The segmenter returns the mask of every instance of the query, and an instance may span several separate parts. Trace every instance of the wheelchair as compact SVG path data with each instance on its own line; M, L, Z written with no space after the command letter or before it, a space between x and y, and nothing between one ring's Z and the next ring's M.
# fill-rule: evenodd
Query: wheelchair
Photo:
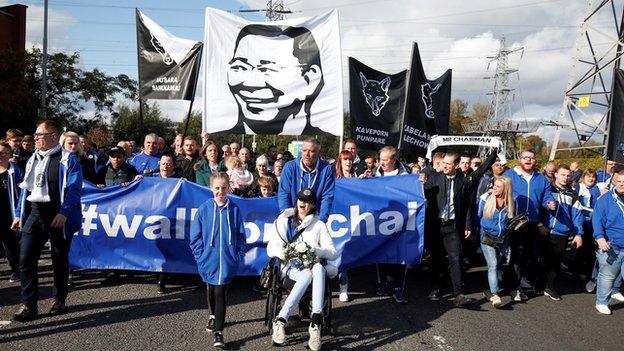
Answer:
M270 279L266 297L265 315L264 322L269 334L271 336L273 323L281 308L283 302L287 297L295 283L294 281L287 277L281 278L281 261L277 260L275 264L272 268L273 272ZM322 335L328 335L332 334L331 320L332 308L332 302L331 279L325 275L325 287L323 307ZM310 284L299 302L298 307L300 321L311 320L312 302L312 284Z

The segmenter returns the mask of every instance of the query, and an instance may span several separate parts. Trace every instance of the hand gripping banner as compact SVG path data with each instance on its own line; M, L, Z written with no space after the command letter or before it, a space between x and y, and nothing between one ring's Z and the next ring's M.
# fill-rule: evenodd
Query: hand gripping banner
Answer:
M70 263L73 268L92 269L116 269L179 273L197 273L196 263L189 247L189 234L191 223L199 206L206 201L212 201L212 194L209 189L182 179L145 178L126 187L97 188L86 183L83 189L83 226L73 239L70 254ZM336 248L342 252L342 257L335 263L343 268L353 267L376 263L393 263L412 264L420 262L423 248L423 234L425 203L422 184L415 175L369 179L341 179L336 181L335 200L327 224ZM239 275L257 275L268 260L266 253L266 244L270 235L274 233L273 222L279 213L276 197L248 199L229 197L241 210L245 224L247 239L247 250L244 263L239 266Z
M223 132L236 134L307 135L329 134L340 136L343 130L343 97L339 26L337 10L319 16L270 22L251 22L223 11L207 8L205 15L205 37L206 49L203 85L203 130L210 133Z

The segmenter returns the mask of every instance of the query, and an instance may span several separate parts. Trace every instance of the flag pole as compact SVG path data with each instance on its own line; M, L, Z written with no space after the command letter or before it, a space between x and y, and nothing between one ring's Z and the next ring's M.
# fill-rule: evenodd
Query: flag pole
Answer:
M197 54L199 57L199 62L196 67L194 74L195 78L195 84L193 84L193 90L188 111L185 125L183 135L183 139L186 138L188 132L188 128L192 112L192 109L195 97L197 87L198 79L201 63L201 59L203 48L203 44L201 44L199 51Z
M136 15L136 37L137 51L138 73L138 88L139 110L139 130L141 133L144 129L143 112L143 108L141 88L141 75L140 52L139 28L138 27L140 19L140 11L135 7Z

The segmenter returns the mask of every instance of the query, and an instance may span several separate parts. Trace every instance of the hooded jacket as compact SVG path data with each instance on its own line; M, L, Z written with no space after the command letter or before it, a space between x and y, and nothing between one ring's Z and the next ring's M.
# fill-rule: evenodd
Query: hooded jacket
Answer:
M509 212L507 206L500 209L496 208L491 218L484 218L484 209L487 201L490 196L494 196L490 193L484 193L479 198L478 213L477 215L479 219L480 227L480 237L482 238L485 232L487 232L491 235L497 237L504 235L507 230L508 222L509 219L508 214Z
M294 226L294 209L290 208L283 211L278 217L275 222L275 232L270 235L267 247L267 253L269 257L276 257L283 261L285 260L284 250L289 241L289 237L293 237L296 232L303 229L302 234L297 237L293 242L304 242L314 249L317 257L332 261L336 259L339 255L335 248L331 237L324 222L320 221L318 217L313 214L307 215L298 226ZM333 278L338 272L337 267L327 263L325 266L328 277ZM282 262L283 266L286 263Z
M235 204L228 200L226 204L219 207L212 198L199 207L191 227L190 238L190 247L197 263L199 273L205 283L213 285L224 285L230 283L236 275L239 263L245 255L246 238L243 219L240 210Z
M83 184L81 165L76 155L63 149L62 148L59 166L59 180L60 208L59 213L65 216L66 220L63 231L66 238L72 236L81 228L82 222L81 193ZM21 209L19 213L22 226L31 211L30 202L25 199L29 194L27 190L22 190ZM34 163L34 153L28 161L27 165Z
M551 231L551 235L557 235L570 236L575 235L580 236L584 233L583 224L583 218L581 210L581 206L578 200L578 195L572 188L560 188L553 184L551 187L552 194L558 203L556 210L546 210L544 213L544 223L548 226Z
M335 171L331 165L325 161L318 159L314 169L310 171L306 170L303 165L301 155L294 160L290 161L285 164L282 172L280 178L278 194L278 205L281 212L288 208L292 208L296 205L298 192L303 189L309 188L315 191L317 200L318 216L321 221L326 222L328 218L333 203L335 183Z
M11 211L11 217L14 221L16 218L20 218L20 214L22 207L22 203L23 199L22 192L18 185L22 182L24 177L24 173L17 164L9 163L8 174L8 195L9 207Z
M615 190L611 190L600 197L596 202L592 219L593 228L594 232L593 236L595 240L603 238L607 240L613 246L621 250L624 249L624 203L619 199Z
M552 195L550 183L542 174L534 170L530 179L528 182L522 175L522 171L517 167L506 171L503 176L509 177L512 181L513 187L513 195L517 205L516 211L519 213L524 212L528 212L528 217L530 222L539 222L542 218L540 208L547 210L548 202L555 201Z

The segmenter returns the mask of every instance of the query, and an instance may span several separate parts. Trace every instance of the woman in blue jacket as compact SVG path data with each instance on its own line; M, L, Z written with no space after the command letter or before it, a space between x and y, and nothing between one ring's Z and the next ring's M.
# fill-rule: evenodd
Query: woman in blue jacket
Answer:
M215 198L207 201L199 207L192 225L190 236L190 246L198 266L198 271L203 280L207 285L209 311L210 315L206 330L213 333L213 347L224 348L223 331L226 308L226 292L228 284L233 280L237 273L238 265L245 253L246 237L240 209L228 200L226 196L229 191L229 177L224 173L216 173L211 176L211 189Z
M502 262L502 259L506 252L508 244L507 231L507 226L508 220L514 216L515 206L512 194L513 194L511 179L507 177L499 177L494 180L492 189L490 193L485 193L480 197L478 215L481 228L480 237L482 238L487 235L498 238L505 237L503 243L499 246L490 246L482 242L481 247L487 262L488 270L488 280L491 296L489 299L495 308L499 308L502 303L499 293L498 276L498 271Z
M0 215L1 226L0 239L4 247L5 253L12 272L9 281L14 282L19 281L20 274L19 267L19 240L17 232L11 229L12 222L19 217L19 209L20 191L18 184L22 182L23 178L23 172L16 163L8 162L12 155L12 151L8 143L0 142L0 179L2 183L0 199L0 208L2 208Z

